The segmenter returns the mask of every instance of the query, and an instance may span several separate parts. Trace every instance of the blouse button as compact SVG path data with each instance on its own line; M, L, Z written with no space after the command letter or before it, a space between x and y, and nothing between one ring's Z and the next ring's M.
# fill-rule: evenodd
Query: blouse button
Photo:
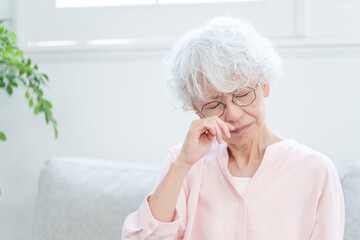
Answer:
M148 227L151 229L155 228L154 227L153 223L148 223Z

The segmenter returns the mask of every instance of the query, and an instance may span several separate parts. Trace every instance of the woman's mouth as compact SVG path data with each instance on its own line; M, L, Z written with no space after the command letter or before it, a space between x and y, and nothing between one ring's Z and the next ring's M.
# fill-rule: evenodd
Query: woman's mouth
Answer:
M252 123L238 128L236 128L232 131L229 132L232 134L238 134L243 132L250 128L250 127L252 124Z

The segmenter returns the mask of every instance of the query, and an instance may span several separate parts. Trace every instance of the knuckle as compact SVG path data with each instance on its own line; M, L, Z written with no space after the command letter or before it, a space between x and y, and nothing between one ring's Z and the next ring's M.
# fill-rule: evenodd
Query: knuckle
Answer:
M191 124L195 124L199 122L199 119L196 119L192 121Z
M199 125L199 120L193 120L190 125L191 128L192 126L192 128L198 125Z

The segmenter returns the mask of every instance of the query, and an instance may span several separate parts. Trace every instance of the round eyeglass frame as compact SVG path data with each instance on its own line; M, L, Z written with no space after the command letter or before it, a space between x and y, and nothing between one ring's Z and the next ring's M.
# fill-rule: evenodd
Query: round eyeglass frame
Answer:
M235 94L233 94L232 98L232 102L237 105L241 107L248 106L252 104L255 101L256 97L256 89L261 85L259 81L255 87L256 88L254 88L247 86L243 88L248 88L252 90L253 91L255 96L253 100L248 104L244 105L240 105L235 102L234 100ZM219 101L212 101L207 103L202 106L200 111L196 111L195 114L201 114L205 119L206 117L202 112L205 105L216 102L222 105L223 105L223 112L217 117L221 117L224 114L226 106L226 104Z

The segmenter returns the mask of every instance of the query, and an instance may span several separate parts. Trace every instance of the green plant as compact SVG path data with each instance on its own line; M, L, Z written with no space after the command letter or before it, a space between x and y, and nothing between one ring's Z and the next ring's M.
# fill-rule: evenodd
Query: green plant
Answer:
M4 24L4 20L0 20L0 88L4 88L11 97L14 88L19 86L20 83L26 88L25 96L28 101L29 107L34 109L34 114L36 115L43 111L45 116L45 120L48 125L49 121L52 125L55 133L55 139L58 135L57 128L57 123L52 114L52 106L51 102L43 97L42 85L44 87L49 80L46 74L39 72L37 64L32 64L30 59L25 59L23 56L23 51L19 50L16 45L16 36L14 32L8 32ZM6 135L0 131L0 141L6 141Z

